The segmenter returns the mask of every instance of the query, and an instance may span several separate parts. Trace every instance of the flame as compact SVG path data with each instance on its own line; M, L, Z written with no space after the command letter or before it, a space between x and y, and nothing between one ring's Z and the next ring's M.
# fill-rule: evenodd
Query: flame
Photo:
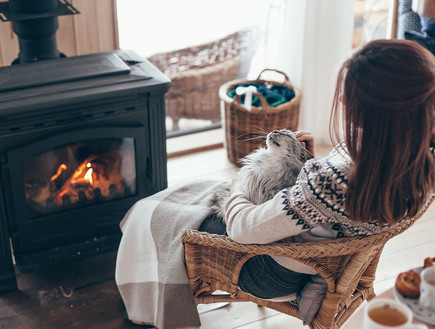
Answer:
M42 186L28 183L24 183L26 188L26 198L41 207L58 207L64 204L68 205L72 205L80 201L88 201L92 202L96 200L96 195L100 198L109 200L117 196L122 196L125 191L123 176L121 172L121 157L117 150L97 155L91 155L78 165L72 174L71 172L76 163L69 163L67 171L67 165L62 163L57 169L56 173L52 176L48 176L49 183ZM47 205L47 200L50 200L50 205Z
M63 190L65 191L61 191L58 196L59 200L60 199L69 192L67 191L69 190Z
M92 174L93 170L91 167L86 173L84 177L84 179L88 180L92 186L93 183L93 181ZM87 167L90 167L90 163L88 163Z
M60 176L62 172L63 171L67 169L67 166L65 164L61 164L58 168L56 174L54 175L50 178L50 182L52 182L58 178Z

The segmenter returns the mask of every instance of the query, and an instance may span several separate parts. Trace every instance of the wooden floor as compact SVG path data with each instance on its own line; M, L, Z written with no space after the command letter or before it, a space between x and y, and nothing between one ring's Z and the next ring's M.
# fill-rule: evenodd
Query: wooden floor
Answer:
M18 273L18 291L0 295L0 329L115 329L142 328L125 321L123 306L114 281L114 273L116 252L102 256L91 258L78 262L62 264L31 273ZM381 258L375 283L375 290L379 293L392 286L398 273L411 268L421 266L426 255L435 257L435 208L433 205L422 219L404 233L388 242ZM229 329L233 328L254 329L294 329L305 328L300 321L266 308L260 308L251 303L236 303L201 313L202 329ZM225 150L221 148L199 153L172 158L168 161L168 179L170 185L203 177L223 179L230 179L238 169L228 162ZM324 148L320 153L328 151Z

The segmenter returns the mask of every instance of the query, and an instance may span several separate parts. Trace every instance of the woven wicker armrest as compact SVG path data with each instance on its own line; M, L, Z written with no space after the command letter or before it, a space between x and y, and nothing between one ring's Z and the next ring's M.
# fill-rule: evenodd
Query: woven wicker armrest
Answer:
M182 235L182 243L194 244L235 251L255 255L266 254L272 256L283 256L293 258L334 257L348 255L364 248L371 247L384 243L388 239L390 234L380 234L368 237L352 237L314 242L300 243L285 243L257 244L242 244L234 241L227 236L212 234L195 230L185 230Z

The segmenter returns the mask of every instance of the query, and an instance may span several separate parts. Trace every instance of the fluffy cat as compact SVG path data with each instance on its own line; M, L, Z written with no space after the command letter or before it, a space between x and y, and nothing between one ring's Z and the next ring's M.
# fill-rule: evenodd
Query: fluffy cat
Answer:
M266 148L261 147L241 159L242 166L239 172L240 183L242 191L251 202L255 204L261 204L268 200L273 198L276 193L285 188L294 185L301 169L304 163L313 157L291 131L286 129L270 131L266 138ZM229 190L223 193L216 195L211 206L213 212L217 213L218 217L224 217L224 205L230 193Z

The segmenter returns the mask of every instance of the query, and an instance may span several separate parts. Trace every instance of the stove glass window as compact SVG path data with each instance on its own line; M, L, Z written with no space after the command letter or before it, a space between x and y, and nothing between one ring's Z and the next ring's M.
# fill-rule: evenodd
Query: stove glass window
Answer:
M22 162L22 171L26 204L31 218L71 209L92 205L131 196L136 194L136 178L135 145L134 138L103 138L99 139L90 139L66 145L35 155L24 158Z

